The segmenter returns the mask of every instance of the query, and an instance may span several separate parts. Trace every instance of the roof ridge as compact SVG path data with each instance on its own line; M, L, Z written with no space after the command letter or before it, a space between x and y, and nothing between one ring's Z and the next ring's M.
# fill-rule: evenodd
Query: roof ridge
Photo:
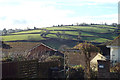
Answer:
M58 50L54 49L53 48L42 43L41 44L55 51L56 51Z
M108 44L110 45L116 41L116 40L120 38L120 35L118 36L113 40Z
M28 53L32 50L41 45L43 45L55 51L57 51L57 50L50 47L42 43L39 44L32 48L26 53Z

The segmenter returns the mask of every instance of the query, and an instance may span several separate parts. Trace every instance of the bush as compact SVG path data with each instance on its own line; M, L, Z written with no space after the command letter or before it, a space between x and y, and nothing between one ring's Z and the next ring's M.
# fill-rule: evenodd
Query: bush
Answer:
M91 68L91 79L94 80L95 79L96 80L97 78L97 71L93 71Z
M21 54L17 55L19 54L15 55L11 54L4 55L3 53L2 61L24 61L28 59L23 55Z
M116 78L120 79L120 63L116 63L113 67L110 68L111 75L112 73L115 77Z
M120 63L116 63L113 67L111 67L110 71L113 72L120 73Z
M84 78L84 67L81 65L76 65L71 67L70 68L70 73L69 71L70 75L69 73L70 77L71 78L75 78L79 79Z
M47 62L52 61L56 61L60 63L61 66L65 65L64 64L64 58L60 56L58 56L52 55L54 56L50 56L44 60Z

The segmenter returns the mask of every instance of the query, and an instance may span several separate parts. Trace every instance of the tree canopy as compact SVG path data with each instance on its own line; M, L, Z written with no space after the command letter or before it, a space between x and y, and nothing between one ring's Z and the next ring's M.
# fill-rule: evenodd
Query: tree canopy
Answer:
M100 52L100 49L94 45L90 43L84 42L85 43L81 43L73 47L74 49L78 49L82 51L80 52L87 53L85 52L91 53L96 52Z

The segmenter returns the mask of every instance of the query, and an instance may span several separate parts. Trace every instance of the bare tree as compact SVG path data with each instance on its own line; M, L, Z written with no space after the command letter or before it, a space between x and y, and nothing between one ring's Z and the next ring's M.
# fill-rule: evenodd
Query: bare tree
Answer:
M85 74L88 79L92 78L91 77L90 73L91 75L90 70L90 60L92 53L96 53L100 52L100 49L97 47L89 43L85 42L86 43L81 43L77 45L73 48L78 49L82 52L81 53L85 55L85 62L86 64L85 69L85 73L87 74Z

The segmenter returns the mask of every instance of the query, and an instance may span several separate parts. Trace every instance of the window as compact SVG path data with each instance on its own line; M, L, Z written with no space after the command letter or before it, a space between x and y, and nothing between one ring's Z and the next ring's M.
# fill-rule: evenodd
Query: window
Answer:
M116 55L111 55L114 56Z
M117 60L113 61L116 63L117 63Z
M100 64L99 67L100 68L104 68L104 65Z

